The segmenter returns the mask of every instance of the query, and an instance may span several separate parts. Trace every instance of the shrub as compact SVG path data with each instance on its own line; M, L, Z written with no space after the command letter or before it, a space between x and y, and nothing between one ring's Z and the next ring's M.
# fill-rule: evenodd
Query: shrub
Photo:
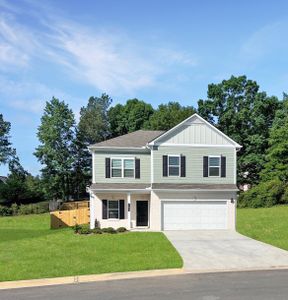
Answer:
M124 227L120 227L116 230L118 233L122 233L127 231L128 230Z
M0 206L0 216L11 216L12 214L12 209L10 207L4 206Z
M85 225L81 225L78 231L79 234L89 234L93 231L91 231L89 225L87 224L83 224Z
M263 207L270 207L274 205L287 203L288 201L286 198L285 193L288 197L287 185L278 179L274 179L266 182L263 182L252 188L246 192L241 192L238 199L239 203L239 207L250 207L254 208Z
M102 231L104 233L114 234L118 232L114 229L115 228L109 227L107 228L103 228Z
M102 234L102 230L101 229L97 227L98 228L93 228L95 229L91 230L93 234Z
M14 203L11 205L12 215L14 215L14 216L18 214L18 205L15 203Z
M82 226L77 224L73 227L74 233L78 233L81 228L81 227Z

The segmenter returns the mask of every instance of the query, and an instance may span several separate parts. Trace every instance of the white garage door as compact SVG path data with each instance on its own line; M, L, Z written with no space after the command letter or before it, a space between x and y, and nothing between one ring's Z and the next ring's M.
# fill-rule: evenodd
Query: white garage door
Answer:
M171 202L163 202L163 230L183 230L206 229L227 229L227 201L216 201L218 202L211 201L193 202L188 201L184 202L175 201Z

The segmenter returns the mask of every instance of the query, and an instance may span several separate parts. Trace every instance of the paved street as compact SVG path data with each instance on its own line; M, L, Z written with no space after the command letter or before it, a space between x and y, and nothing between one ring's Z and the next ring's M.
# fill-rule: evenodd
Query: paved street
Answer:
M148 299L153 300L183 300L200 299L204 300L233 299L253 299L257 300L286 299L288 298L288 270L279 270L275 271L265 271L249 272L227 273L201 274L202 275L191 274L153 278L122 280L91 283L74 284L58 286L4 290L0 291L0 300L55 300L59 299L64 300L91 300L100 299L107 300L111 299L128 300L144 300Z

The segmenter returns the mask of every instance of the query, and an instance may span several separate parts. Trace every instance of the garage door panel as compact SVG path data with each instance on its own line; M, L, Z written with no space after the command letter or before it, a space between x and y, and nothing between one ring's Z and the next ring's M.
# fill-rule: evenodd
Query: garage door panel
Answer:
M163 202L163 224L164 230L182 230L205 229L227 229L227 201L207 201L199 202L189 201L181 202L179 201Z

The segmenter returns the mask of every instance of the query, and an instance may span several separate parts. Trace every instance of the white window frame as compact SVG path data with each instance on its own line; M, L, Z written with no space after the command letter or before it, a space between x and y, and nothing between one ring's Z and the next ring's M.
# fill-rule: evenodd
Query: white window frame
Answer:
M119 220L120 218L120 200L107 200L107 219L114 220ZM111 202L112 201L116 201L118 204L118 210L117 208L118 214L118 218L110 218L109 216L109 212L110 210L115 211L117 210L115 209L110 209L109 206L109 202Z
M111 157L110 170L111 178L132 178L130 179L134 178L135 180L135 157ZM134 172L133 177L124 177L124 160L133 160L133 168ZM117 177L113 176L113 171L112 173L113 166L112 168L113 163L111 162L114 160L121 160L121 176ZM131 170L130 168L129 170Z
M220 177L221 175L221 156L219 155L209 155L208 158L208 177ZM219 169L219 175L210 175L210 162L210 158L219 158L219 166L211 166L212 168L215 167L214 168L218 167Z
M180 177L181 167L181 155L173 154L174 155L170 154L172 155L168 155L168 160L167 164L168 172L168 177ZM177 175L170 175L170 170L169 166L170 168L169 159L171 157L178 157L179 159L179 166L178 164L179 174ZM171 165L172 167L176 167L176 165Z

